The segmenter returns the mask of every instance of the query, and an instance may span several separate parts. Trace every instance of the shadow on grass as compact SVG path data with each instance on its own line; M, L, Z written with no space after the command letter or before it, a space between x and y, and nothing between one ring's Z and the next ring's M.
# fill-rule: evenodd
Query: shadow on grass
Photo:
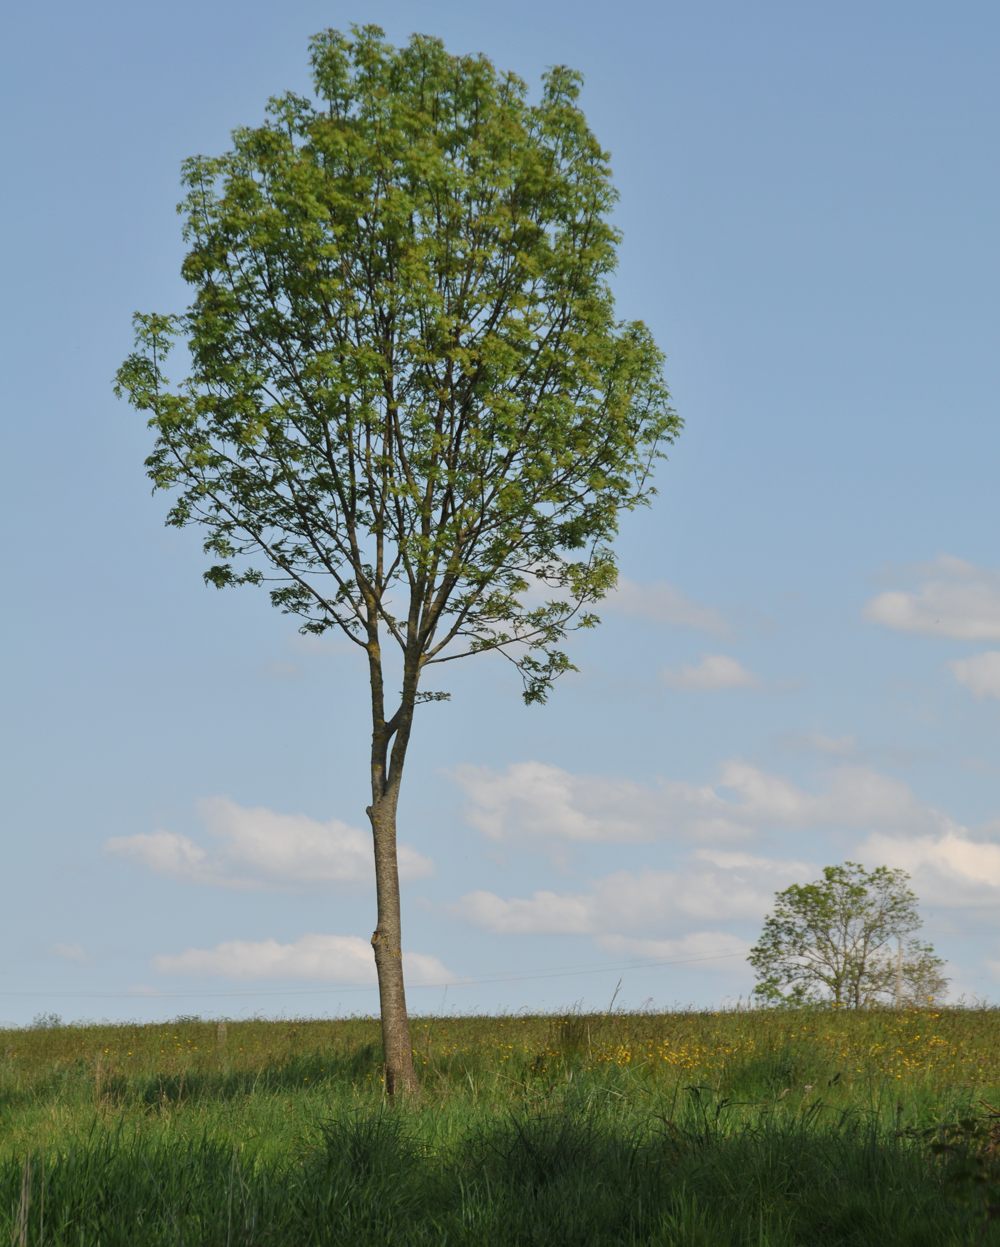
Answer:
M251 1070L230 1069L188 1070L175 1074L162 1074L138 1084L121 1076L108 1088L115 1101L124 1102L130 1095L151 1106L209 1099L218 1103L260 1093L276 1093L314 1088L327 1082L342 1087L380 1077L381 1045L365 1044L346 1054L312 1054L296 1056Z
M0 1170L0 1234L16 1235L26 1226L25 1242L39 1242L42 1189L46 1244L100 1243L106 1247L150 1247L171 1244L205 1247L349 1244L353 1247L447 1244L463 1247L594 1247L647 1244L663 1247L873 1247L954 1247L972 1241L979 1227L978 1210L950 1201L925 1150L861 1124L841 1129L767 1120L709 1140L699 1136L695 1117L677 1123L654 1117L624 1127L583 1106L555 1114L470 1115L465 1132L446 1150L433 1151L420 1141L421 1109L358 1108L326 1123L321 1145L277 1161L210 1139L160 1141L126 1129L90 1136L46 1158L7 1162Z

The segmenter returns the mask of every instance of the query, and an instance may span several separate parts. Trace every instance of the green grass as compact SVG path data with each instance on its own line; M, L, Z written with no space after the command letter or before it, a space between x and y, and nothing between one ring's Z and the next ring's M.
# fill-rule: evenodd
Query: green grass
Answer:
M228 1023L223 1043L215 1023L187 1021L166 1025L60 1027L0 1033L0 1242L111 1247L348 1244L562 1245L635 1244L778 1247L794 1244L1000 1244L998 1224L987 1224L985 1208L1000 1192L987 1106L1000 1096L1000 1014L983 1009L918 1013L749 1012L654 1015L416 1019L412 1030L422 1092L404 1102L386 1103L379 1067L379 1030L375 1020ZM948 1150L933 1152L922 1132L972 1115L981 1121L947 1135Z

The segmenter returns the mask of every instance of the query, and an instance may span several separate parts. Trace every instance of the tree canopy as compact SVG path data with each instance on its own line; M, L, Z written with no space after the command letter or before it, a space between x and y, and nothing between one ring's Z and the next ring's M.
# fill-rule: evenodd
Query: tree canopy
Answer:
M821 879L806 885L794 885L776 894L775 912L767 917L761 937L748 958L759 980L754 995L765 1004L825 1002L858 1008L894 1000L901 985L905 1003L924 1003L942 995L948 983L940 971L944 963L929 945L908 937L923 924L917 912L917 898L906 885L910 877L903 871L882 866L868 872L857 862L825 867Z
M136 315L137 348L118 373L118 387L148 418L157 440L146 466L156 488L176 491L167 522L203 525L213 586L268 583L272 602L314 633L337 628L367 652L372 708L372 817L380 916L374 942L384 1016L404 1017L395 856L396 802L415 704L442 695L419 687L428 667L484 651L499 651L517 665L526 702L544 702L554 679L572 666L561 645L568 630L599 622L588 607L615 585L614 539L620 512L649 502L654 462L681 428L662 378L663 356L643 323L617 320L609 283L620 235L608 220L616 199L608 161L579 108L580 76L561 66L546 73L539 102L531 104L525 84L482 57L452 56L439 40L419 36L395 50L372 25L346 36L327 30L310 44L316 102L289 93L272 100L265 125L236 130L230 152L185 162L184 275L195 294L182 315ZM410 1079L408 1038L385 1034L387 1069ZM188 348L190 375L172 388L162 368L177 338ZM385 667L394 648L401 693L389 693Z
M438 40L418 37L397 53L369 26L353 42L331 31L312 40L313 74L323 107L291 94L272 101L270 124L235 132L233 152L185 163L185 277L198 293L185 316L136 316L141 347L120 372L120 384L151 418L159 440L148 465L156 486L180 489L169 520L207 525L212 584L256 583L277 570L282 581L271 598L319 632L337 626L365 646L369 610L404 650L416 640L424 666L470 651L501 649L516 656L528 700L541 700L568 660L555 646L582 603L598 598L615 582L609 549L620 509L648 500L651 462L679 428L661 377L662 356L641 322L616 323L608 280L619 235L606 219L616 199L607 161L578 108L579 75L560 67L547 73L541 103L529 105L525 85L480 57L450 57ZM177 332L190 349L193 367L185 386L170 392L160 366ZM399 581L408 593L412 620L386 601ZM524 596L535 585L560 591L550 602ZM265 559L265 569L235 562L242 555Z

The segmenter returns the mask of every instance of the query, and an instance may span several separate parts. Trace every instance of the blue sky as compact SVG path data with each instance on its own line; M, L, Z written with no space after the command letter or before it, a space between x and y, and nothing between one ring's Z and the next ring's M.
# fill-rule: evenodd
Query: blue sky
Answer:
M496 3L52 3L7 6L0 35L4 110L0 356L4 386L0 510L5 608L2 615L5 901L0 913L0 1021L22 1022L45 1010L72 1017L365 1012L377 1007L366 943L375 919L366 857L365 674L342 645L302 639L260 592L206 590L197 533L168 531L141 467L151 441L138 416L111 396L112 373L130 348L131 312L182 310L179 162L225 149L233 126L258 122L269 94L308 89L306 41L318 29L374 21L398 44L413 31L439 35L453 52L483 52L533 85L553 62L583 70L587 118L612 157L625 239L614 287L622 315L646 320L668 356L667 377L686 430L661 471L654 508L624 521L619 548L623 585L598 631L572 643L577 667L545 708L526 709L503 662L478 658L449 673L453 701L421 708L400 814L412 1010L604 1006L620 977L626 1003L714 1005L746 995L754 983L744 959L776 890L847 858L908 868L956 994L1000 995L1000 541L997 242L1000 10L987 3Z

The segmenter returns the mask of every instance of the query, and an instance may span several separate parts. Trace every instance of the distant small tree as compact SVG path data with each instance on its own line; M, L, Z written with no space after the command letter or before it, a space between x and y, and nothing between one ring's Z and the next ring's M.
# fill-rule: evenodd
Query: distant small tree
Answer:
M759 981L753 994L764 1003L802 1004L822 1001L855 1008L896 1001L902 967L902 1001L910 1006L941 998L949 983L940 970L944 964L930 945L908 937L923 924L917 912L917 898L906 886L910 876L901 870L879 867L869 872L856 862L823 868L823 878L808 885L794 885L776 894L775 912L766 918L762 935L748 957Z
M946 993L950 980L943 973L944 960L937 956L931 944L912 940L903 946L902 977L902 1004L906 1007L917 1007L932 1003L941 1003Z
M337 629L365 655L370 691L370 782L378 919L372 941L379 984L387 1091L415 1085L404 990L396 837L400 784L417 704L447 697L422 685L431 668L475 653L499 652L515 663L527 703L543 703L556 677L573 667L560 645L569 630L599 622L587 609L616 583L613 541L620 514L649 501L652 466L679 429L662 376L663 356L643 323L617 321L610 287L619 234L608 220L616 199L607 159L578 106L580 76L562 66L548 71L538 103L528 103L526 84L480 57L452 57L439 40L416 35L404 49L390 47L376 26L347 37L329 30L311 41L317 103L291 94L272 100L267 124L235 131L233 151L185 164L185 276L195 294L183 316L137 315L137 349L118 372L118 390L148 416L157 441L146 466L156 488L176 491L168 523L203 525L210 585L271 584L271 601L315 634ZM173 389L162 372L165 355L179 336L191 362L187 381Z

